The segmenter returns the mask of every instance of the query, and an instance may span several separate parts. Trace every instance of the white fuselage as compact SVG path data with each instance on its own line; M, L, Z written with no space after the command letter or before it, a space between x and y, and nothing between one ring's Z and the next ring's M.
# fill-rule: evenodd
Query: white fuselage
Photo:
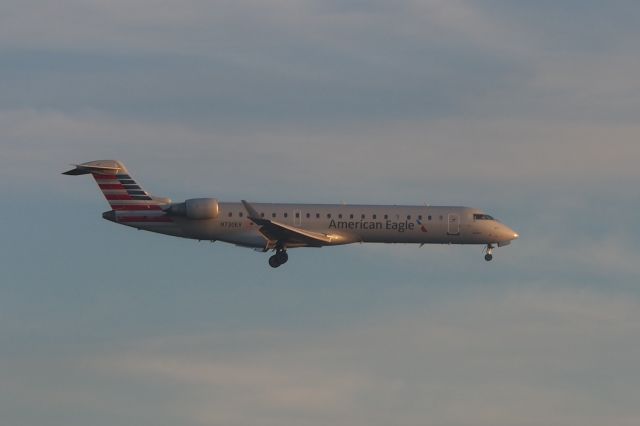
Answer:
M329 245L347 244L357 242L384 243L451 244L486 244L497 243L506 244L518 235L509 227L473 208L445 206L348 205L344 204L287 204L253 203L255 210L266 219L297 228L333 236ZM219 215L216 219L195 220L176 216L171 223L123 223L133 227L175 236L203 240L217 240L248 247L269 249L269 242L259 231L259 226L248 218L248 213L242 203L219 202ZM119 222L117 213L112 220Z

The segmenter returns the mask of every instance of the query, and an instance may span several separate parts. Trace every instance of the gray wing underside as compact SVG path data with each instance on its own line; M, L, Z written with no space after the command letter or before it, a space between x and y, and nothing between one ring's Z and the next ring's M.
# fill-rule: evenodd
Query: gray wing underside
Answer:
M261 217L253 207L246 201L242 200L244 206L248 213L250 220L260 227L259 230L267 239L281 243L285 245L303 245L317 247L329 244L332 240L331 236L316 232L306 230L267 219Z

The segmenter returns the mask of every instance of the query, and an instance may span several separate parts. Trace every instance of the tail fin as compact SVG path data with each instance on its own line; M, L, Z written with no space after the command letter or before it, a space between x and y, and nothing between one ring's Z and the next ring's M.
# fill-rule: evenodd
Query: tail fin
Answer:
M75 166L75 168L63 173L66 175L80 175L91 174L95 180L112 209L116 211L138 211L161 210L161 206L170 204L171 200L164 198L154 197L142 188L130 175L126 168L121 162L114 160L99 160L80 164Z

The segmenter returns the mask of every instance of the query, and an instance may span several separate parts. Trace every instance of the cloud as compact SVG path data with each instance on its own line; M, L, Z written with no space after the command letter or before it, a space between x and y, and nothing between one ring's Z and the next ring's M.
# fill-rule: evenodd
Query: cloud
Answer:
M318 2L180 2L166 1L161 4L140 0L123 8L117 3L67 1L55 8L31 7L29 3L10 3L0 33L6 51L3 57L3 105L76 111L91 108L123 115L188 120L244 123L248 120L297 122L303 120L344 121L353 118L416 116L443 116L466 109L468 103L497 88L509 88L519 81L517 66L508 58L487 51L478 53L476 47L465 43L478 37L468 36L463 44L450 43L451 24L438 22L454 7L439 1L430 7L439 13L419 12L411 1L392 8L355 7L345 14L341 5Z
M631 396L639 378L630 374L640 349L637 338L640 331L636 299L561 286L552 290L530 287L525 291L459 293L422 309L393 310L334 329L315 330L312 337L305 331L261 330L176 336L140 342L124 352L116 352L96 360L96 367L106 375L132 378L136 381L153 382L174 392L184 392L193 403L180 411L186 424L248 423L275 424L325 424L328 420L342 424L377 424L500 425L561 424L569 425L630 424L640 416Z
M205 194L212 191L211 182L225 181L233 187L215 185L215 190L235 194L247 190L256 179L269 180L283 190L276 196L303 197L303 188L313 188L313 192L326 195L328 201L359 195L364 202L372 202L382 191L398 191L402 198L392 202L465 202L461 199L445 200L461 190L472 192L475 185L490 184L511 187L514 192L519 191L515 184L553 185L559 187L585 188L586 183L600 187L634 181L638 175L635 160L640 154L640 147L634 139L640 130L637 126L573 123L553 124L536 121L443 120L424 123L408 120L388 121L363 127L356 125L311 130L303 126L280 129L258 126L212 128L122 119L102 114L65 114L53 111L15 110L0 112L0 121L4 130L4 154L1 161L4 175L25 179L22 183L41 180L72 163L102 158L118 158L129 164L132 171L142 181L162 180L156 192L169 184L172 190ZM236 165L242 162L244 172L238 176ZM286 166L287 175L273 172ZM188 176L175 171L189 167ZM265 196L257 188L253 196ZM288 173L298 177L292 181L287 178ZM454 193L446 190L459 184ZM485 194L492 189L487 186L482 189Z
M550 123L564 120L634 124L638 100L634 75L638 75L637 29L629 24L638 10L629 4L619 9L577 2L571 7L552 4L514 6L504 2L444 1L361 2L277 1L206 2L195 0L186 2L137 0L129 3L65 0L54 8L25 2L7 2L0 27L2 107L44 108L77 114L88 109L136 119L233 126L260 123L330 125L358 122L368 124L393 118L427 121L443 119L538 120ZM611 31L613 24L622 24L621 31Z
M158 377L182 385L187 385L205 389L226 389L227 399L242 399L241 405L249 405L261 408L273 408L282 410L293 407L302 411L308 410L319 414L328 409L341 410L352 398L353 391L365 385L359 377L351 377L347 374L328 376L323 372L299 365L291 365L289 369L282 366L275 368L262 366L257 362L253 366L244 361L236 362L228 360L219 362L192 359L186 363L181 358L175 359L159 357L154 359L145 357L138 359L126 359L116 366L120 369L151 377Z

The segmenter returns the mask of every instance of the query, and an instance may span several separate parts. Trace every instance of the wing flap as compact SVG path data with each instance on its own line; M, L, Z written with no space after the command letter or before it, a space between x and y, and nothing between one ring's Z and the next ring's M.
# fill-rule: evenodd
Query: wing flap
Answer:
M331 236L298 228L280 223L271 221L268 221L271 223L262 225L260 231L268 238L273 240L307 244L313 246L319 246L331 243L332 239Z

